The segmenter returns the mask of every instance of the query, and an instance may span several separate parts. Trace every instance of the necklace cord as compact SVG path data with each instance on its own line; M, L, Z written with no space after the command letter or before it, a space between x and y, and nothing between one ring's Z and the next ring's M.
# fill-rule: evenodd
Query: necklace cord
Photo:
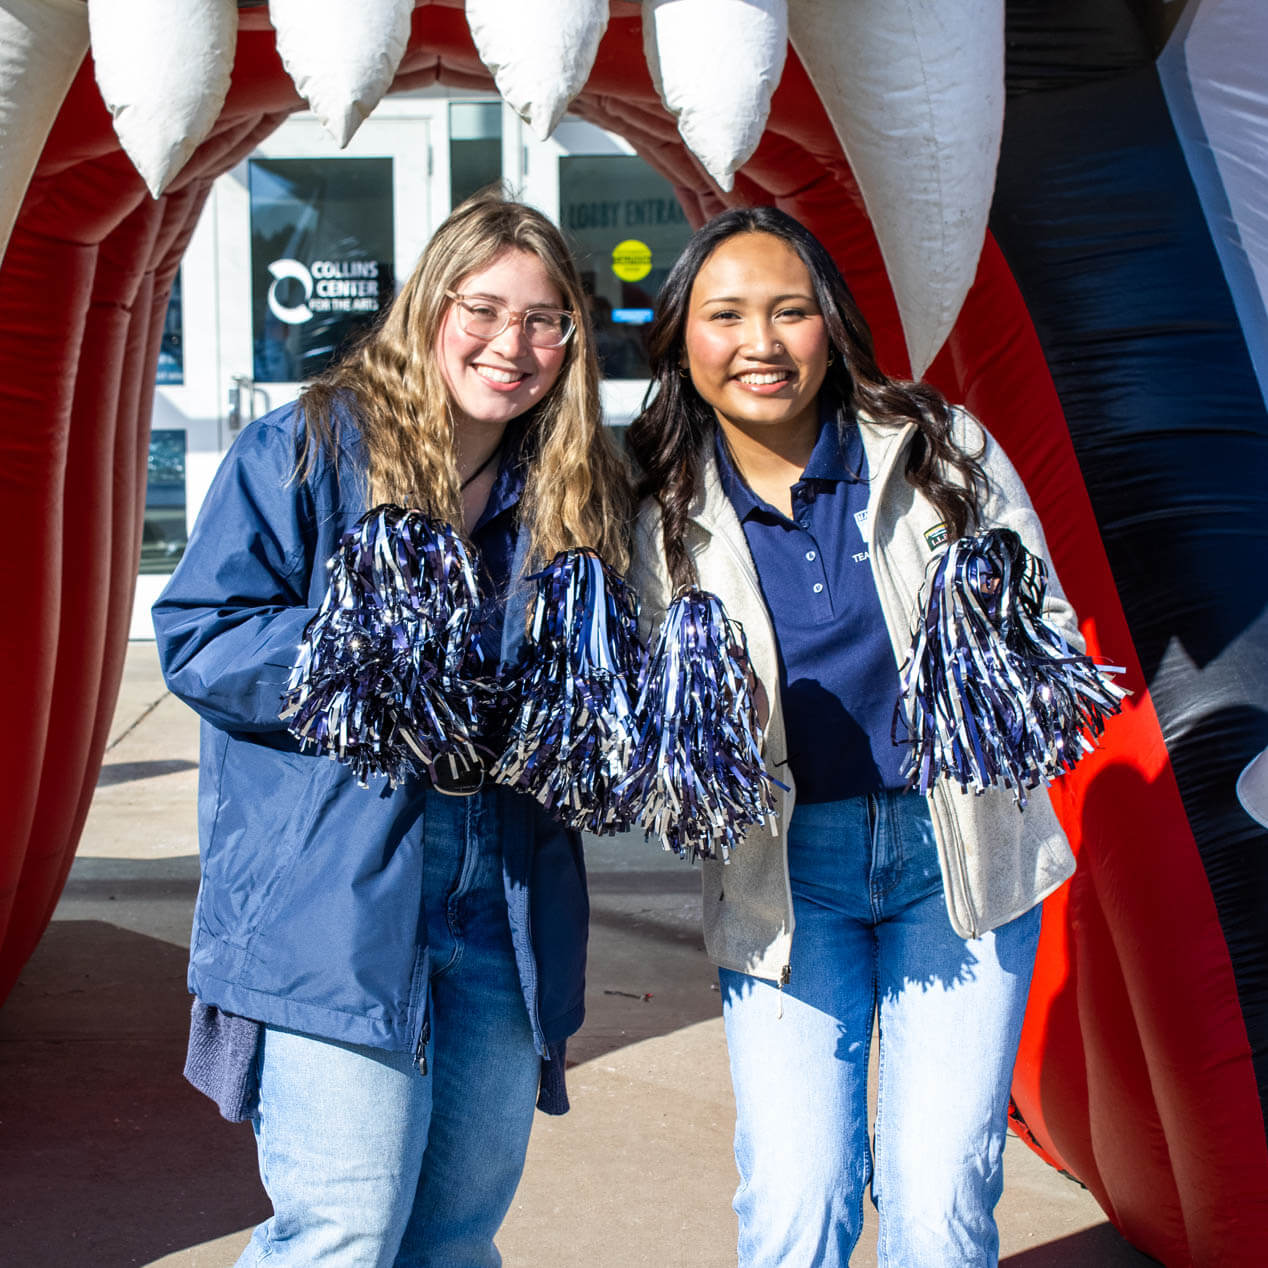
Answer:
M486 471L496 457L500 454L502 446L500 442L469 476L460 483L460 492L464 491L482 474Z

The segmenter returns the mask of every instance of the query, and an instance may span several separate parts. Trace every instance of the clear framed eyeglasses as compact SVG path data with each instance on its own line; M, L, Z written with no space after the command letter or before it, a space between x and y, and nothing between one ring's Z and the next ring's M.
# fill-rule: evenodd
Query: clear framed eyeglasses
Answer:
M570 338L576 327L575 315L569 310L539 307L517 312L496 300L446 291L446 296L454 302L459 327L467 334L482 340L491 340L506 330L512 320L517 320L528 342L534 347L551 348L562 346Z

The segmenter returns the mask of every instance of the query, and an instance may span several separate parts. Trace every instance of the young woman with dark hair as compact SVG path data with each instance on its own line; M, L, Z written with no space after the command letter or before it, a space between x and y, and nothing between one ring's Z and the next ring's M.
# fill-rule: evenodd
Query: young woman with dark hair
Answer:
M974 419L926 385L894 381L878 368L867 327L829 254L800 224L773 208L727 211L697 232L665 282L650 340L655 392L628 434L643 492L632 575L651 625L684 586L715 592L748 639L768 772L788 788L776 790L777 830L752 829L726 863L702 863L706 947L719 968L737 1112L739 1259L744 1268L835 1268L847 1264L860 1231L862 1198L869 1179L880 1217L879 1263L905 1268L995 1265L999 1247L992 1211L1000 1195L1009 1086L1039 931L1039 902L1071 874L1074 859L1041 787L1020 814L1010 790L967 795L939 780L928 797L906 790L903 749L891 740L899 682L929 561L949 539L995 526L1015 529L1032 552L1046 556L1043 534L1020 481L997 444ZM1052 578L1044 614L1079 648L1074 616ZM874 1017L879 1031L879 1099L873 1135L868 1123L867 1072Z
M562 1113L563 1042L582 1022L588 906L579 835L554 823L530 797L455 768L362 788L348 766L305 751L279 718L292 667L329 584L326 562L367 509L388 501L446 522L472 547L482 595L474 620L490 662L513 663L524 634L525 577L561 549L585 545L624 568L630 504L623 464L600 420L597 370L580 279L559 231L534 209L484 194L460 206L439 228L384 318L361 344L299 398L246 428L222 463L181 562L153 612L166 682L202 716L199 828L202 867L188 979L196 998L188 1074L233 1117L251 1117L273 1216L258 1227L239 1265L488 1266L502 1262L493 1242L522 1170L535 1104Z

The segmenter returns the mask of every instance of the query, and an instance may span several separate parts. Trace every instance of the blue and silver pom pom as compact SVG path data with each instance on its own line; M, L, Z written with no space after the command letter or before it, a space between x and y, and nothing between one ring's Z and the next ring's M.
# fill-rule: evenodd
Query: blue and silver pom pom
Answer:
M753 825L774 823L773 783L762 762L760 728L752 691L750 663L742 630L730 620L720 599L706 591L686 590L670 603L641 680L637 705L639 734L630 775L620 790L621 801L636 808L642 826L661 840L665 848L690 858L726 858Z
M613 789L624 778L637 735L632 698L642 663L637 624L637 601L626 583L591 550L578 548L559 553L547 568L528 579L536 583L523 652L503 685L511 718L506 747L491 772L496 781L528 792L565 825L600 835L629 829L634 816L614 803Z
M1015 531L998 529L953 542L938 562L930 581L909 656L900 673L901 693L895 716L895 734L905 717L911 746L906 771L911 785L926 794L940 775L976 792L1001 786L1013 789L1019 806L1025 806L1025 792L1071 769L1092 746L1128 692L1109 679L1123 668L1101 665L1073 649L1042 614L1048 574L1045 563L1026 550Z
M318 612L306 628L283 700L281 716L303 747L348 764L364 787L371 776L384 775L393 787L409 776L430 772L441 761L456 775L476 761L475 739L480 730L479 650L471 628L479 600L475 570L461 537L450 526L414 510L384 504L371 510L343 537L328 564L330 584Z

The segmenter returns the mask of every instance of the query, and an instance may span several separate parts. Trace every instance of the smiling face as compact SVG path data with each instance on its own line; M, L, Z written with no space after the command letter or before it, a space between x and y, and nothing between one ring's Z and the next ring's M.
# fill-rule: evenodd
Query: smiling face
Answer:
M711 406L724 430L734 428L756 439L775 428L789 436L795 433L816 434L818 425L817 396L826 373L830 344L826 324L817 302L810 272L800 256L782 240L767 233L747 232L726 239L708 256L695 278L689 300L684 338L685 362L696 391Z
M459 324L457 303L450 301L437 334L437 358L454 407L456 425L500 429L541 400L555 385L567 357L568 347L542 348L529 344L518 319L513 317L506 329L489 341L467 334ZM468 298L477 297L497 301L518 313L533 308L566 308L565 301L540 258L530 252L509 247L480 269L461 278L452 290Z

